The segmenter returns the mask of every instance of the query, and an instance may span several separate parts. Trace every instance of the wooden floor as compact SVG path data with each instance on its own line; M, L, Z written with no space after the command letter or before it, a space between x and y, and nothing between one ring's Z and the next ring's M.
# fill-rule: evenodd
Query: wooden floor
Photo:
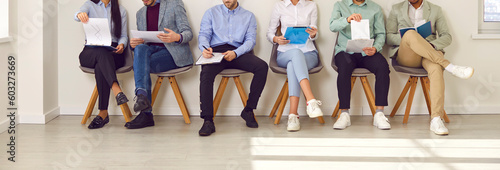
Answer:
M215 121L217 132L208 137L198 137L198 131L202 124L201 118L191 116L192 124L184 124L182 116L155 116L156 126L144 129L132 130L124 129L124 116L112 116L110 123L101 129L91 130L80 124L81 116L60 116L46 125L30 125L22 124L17 127L16 163L7 162L6 145L9 141L7 132L0 134L0 169L94 169L243 169L389 169L500 169L500 115L450 115L451 123L447 125L450 131L450 136L437 136L429 131L429 116L411 116L408 125L402 125L402 116L390 118L392 130L381 131L372 126L372 118L368 116L351 116L352 125L344 130L332 130L334 119L326 116L324 125L320 125L317 120L301 117L302 130L298 132L286 132L286 116L284 116L280 125L274 125L273 120L266 117L257 117L260 127L256 129L247 128L240 117L217 117Z

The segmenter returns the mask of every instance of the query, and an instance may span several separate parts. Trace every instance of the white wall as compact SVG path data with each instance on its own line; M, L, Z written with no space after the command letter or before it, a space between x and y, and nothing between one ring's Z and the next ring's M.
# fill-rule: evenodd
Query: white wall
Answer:
M4 43L0 43L0 69L3 76L7 76L7 57L10 55L17 57L17 43L14 39L14 41ZM7 128L10 122L7 117L7 105L8 101L7 96L7 85L6 81L2 81L4 83L0 83L0 96L0 106L1 112L6 114L0 114L0 133L4 132ZM15 36L17 33L17 20L14 18L17 18L17 1L10 1L9 6L10 10L9 23L10 36ZM3 80L7 79L6 77L2 77Z
M490 83L499 81L500 76L492 74L500 69L496 68L500 60L493 51L500 46L500 40L472 40L470 35L477 32L477 1L472 1L438 0L430 1L443 7L454 39L453 43L447 49L446 57L458 65L469 65L475 67L476 71L474 77L469 80L462 80L445 73L446 89L446 103L445 107L448 114L466 114L499 113L500 108L499 84ZM94 77L80 71L78 56L83 47L84 35L81 24L73 20L74 14L85 0L73 0L72 3L60 3L59 10L58 46L59 64L59 104L61 108L61 114L83 114L95 84ZM328 26L333 4L339 0L316 0L319 10L319 38L317 42L321 59L326 67L319 73L311 76L312 89L317 98L323 101L322 109L325 114L331 114L337 102L336 82L337 74L329 65L332 57L335 33L331 33ZM255 49L256 55L269 62L271 47L265 36L272 8L276 0L239 0L241 6L251 11L256 15L258 26L258 37ZM200 67L196 67L191 71L177 77L182 92L188 108L192 115L199 115L199 77ZM190 45L195 56L199 56L200 52L196 47L201 18L204 13L208 8L221 3L221 0L184 0L189 20L195 36ZM270 111L286 77L269 71L268 80L258 107L256 114L261 115L267 115ZM154 108L155 114L170 115L180 115L180 111L168 83L164 83ZM238 94L231 79L222 100L218 115L238 115L242 108ZM389 98L389 106L385 111L390 112L409 76L392 71ZM369 111L359 80L353 92L352 103L352 114L357 115L361 114L368 115ZM121 0L129 15L129 29L136 29L135 13L143 5L141 0ZM129 99L133 99L134 89L133 72L118 76L122 87ZM411 113L418 114L428 114L419 84ZM382 6L387 17L392 4L402 0L374 0ZM115 99L110 99L110 114L121 114L120 110L114 105ZM243 75L242 80L248 93L251 75ZM305 114L304 102L301 102L299 113ZM404 103L397 113L402 114L404 108ZM373 88L374 77L370 76L370 81ZM214 90L218 85L218 77ZM133 101L128 104L133 106Z

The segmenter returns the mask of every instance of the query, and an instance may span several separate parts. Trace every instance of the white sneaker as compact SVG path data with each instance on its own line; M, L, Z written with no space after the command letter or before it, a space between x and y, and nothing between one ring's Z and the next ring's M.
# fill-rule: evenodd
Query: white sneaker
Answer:
M448 130L443 123L440 117L436 117L432 119L430 125L430 130L432 131L437 135L448 135L449 131Z
M290 132L295 132L300 130L300 124L299 119L298 117L300 116L293 114L289 114L288 119L288 123L287 130Z
M468 79L468 78L472 77L473 73L474 73L474 69L472 67L460 66L455 65L453 69L450 73L457 77L464 79Z
M310 118L316 118L320 116L323 116L323 113L319 107L319 105L322 105L321 101L314 99L310 100L307 103L306 111Z
M389 121L385 116L383 112L378 112L374 115L373 124L374 126L382 130L388 130L391 128L391 124L390 126Z
M338 115L340 116L336 122L333 126L333 129L342 130L346 128L346 127L351 125L350 118L349 114L345 112Z

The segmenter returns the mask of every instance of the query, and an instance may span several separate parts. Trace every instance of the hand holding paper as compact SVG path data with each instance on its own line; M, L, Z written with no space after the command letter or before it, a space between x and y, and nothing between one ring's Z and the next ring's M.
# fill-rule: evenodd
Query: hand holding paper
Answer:
M86 39L86 46L106 47L113 50L117 50L113 47L111 47L112 41L111 33L109 27L108 19L104 18L89 18L87 23L83 25L85 33Z
M369 48L373 47L374 39L370 39L369 19L363 19L358 22L359 21L352 21L351 24L351 39L353 40L348 40L346 48L346 52L360 53L364 52L368 55L369 54L365 52L373 53L372 52L371 48L367 50L367 46Z
M131 37L133 38L131 41L132 44L133 39L142 39L143 41L143 43L164 43L156 36L159 34L164 33L161 31L143 31L131 30ZM139 45L138 43L137 45Z

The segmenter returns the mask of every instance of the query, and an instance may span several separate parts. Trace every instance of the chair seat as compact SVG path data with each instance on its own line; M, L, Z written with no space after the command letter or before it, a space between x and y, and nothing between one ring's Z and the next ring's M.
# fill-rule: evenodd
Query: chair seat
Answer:
M128 72L132 70L133 66L126 66L122 67L116 70L116 73L119 74ZM90 68L81 66L79 66L80 68L84 73L95 74L95 70L94 68Z
M228 77L235 76L239 76L241 74L250 73L248 72L243 70L237 69L224 69L223 71L218 74L224 76L230 76Z
M392 65L395 71L408 74L415 76L426 76L428 75L427 71L423 68L421 67L419 68L407 67L399 65L397 61L395 59L391 59Z
M192 69L193 65L189 65L187 66L171 70L165 72L155 73L151 73L154 74L155 74L159 76L166 77L170 77L190 71Z
M271 70L275 73L280 74L287 74L286 70L287 69L282 67L276 66L270 66ZM323 67L322 65L315 67L308 71L310 73L308 74L313 74L317 73L321 71Z

